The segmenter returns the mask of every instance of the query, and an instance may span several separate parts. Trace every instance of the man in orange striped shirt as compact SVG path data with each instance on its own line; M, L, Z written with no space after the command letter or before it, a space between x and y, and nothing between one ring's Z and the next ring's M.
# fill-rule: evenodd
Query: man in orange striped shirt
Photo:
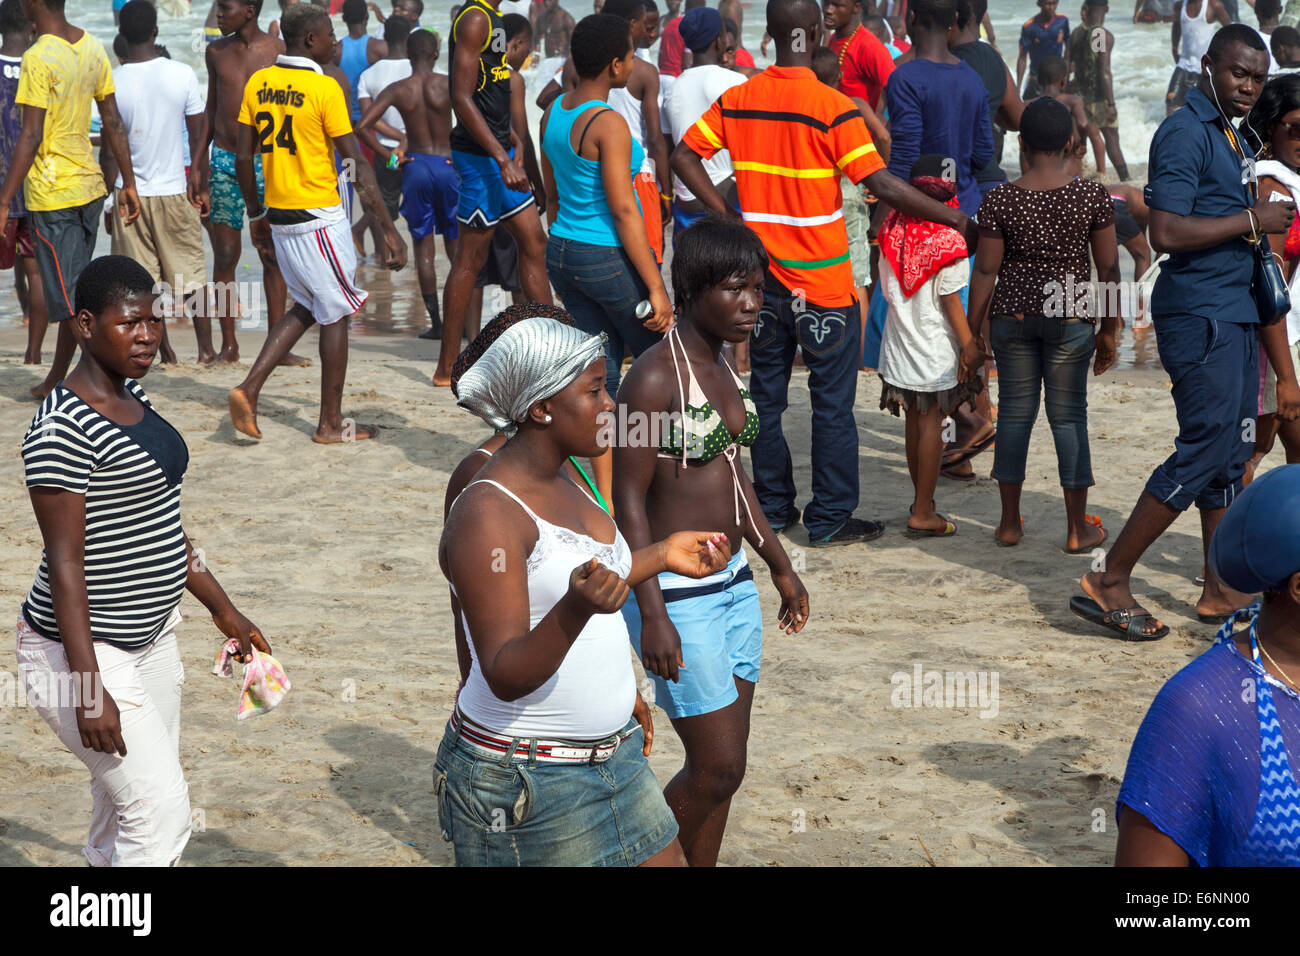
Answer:
M743 219L762 239L770 258L764 306L751 337L751 390L760 418L760 433L752 451L755 490L761 507L776 531L799 520L792 461L781 425L796 344L808 368L812 412L812 498L802 516L814 547L870 540L883 533L883 524L853 517L859 494L857 429L853 411L861 349L859 311L842 214L840 171L893 208L973 234L966 216L927 197L886 171L857 108L845 95L820 83L809 66L820 39L822 12L816 0L768 0L766 26L776 45L776 66L725 92L685 135L672 154L673 169L689 189L719 216L736 215L713 185L700 160L726 148L731 155Z

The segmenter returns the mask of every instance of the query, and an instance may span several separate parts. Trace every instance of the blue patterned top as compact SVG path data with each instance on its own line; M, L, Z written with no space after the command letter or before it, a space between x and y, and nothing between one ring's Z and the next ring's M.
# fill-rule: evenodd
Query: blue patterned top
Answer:
M1287 744L1300 744L1300 694L1264 671L1255 638L1255 606L1238 613L1224 625L1212 647L1172 677L1159 692L1140 727L1132 748L1116 809L1135 808L1172 839L1200 866L1300 866L1300 790L1290 767ZM1234 623L1249 617L1253 659L1241 655L1230 637Z

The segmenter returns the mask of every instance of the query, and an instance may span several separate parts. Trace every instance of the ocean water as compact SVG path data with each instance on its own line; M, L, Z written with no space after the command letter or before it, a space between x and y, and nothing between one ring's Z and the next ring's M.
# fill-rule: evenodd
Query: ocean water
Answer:
M1116 36L1113 71L1121 140L1133 183L1143 184L1149 142L1164 114L1164 95L1174 65L1170 53L1170 26L1166 24L1132 24L1127 3L1117 3L1105 24ZM197 0L188 13L178 17L159 11L159 41L166 45L172 57L193 67L206 89L204 22L209 9L206 0ZM1019 0L1013 3L994 0L989 9L997 44L1014 76L1020 25L1038 11L1032 0ZM116 31L109 0L67 0L67 14L73 23L89 30L110 49ZM770 63L759 52L764 26L764 1L747 2L742 35L760 67ZM446 34L450 21L451 0L427 0L422 22ZM413 268L396 275L375 274L371 281L393 291L415 281ZM14 296L0 295L0 326L16 325L21 319ZM1015 134L1006 136L1002 165L1010 172L1018 168L1018 148ZM414 328L424 328L422 309L414 309L409 318L390 326L386 320L374 331L400 331L408 323ZM265 29L281 14L277 3L268 0L259 20ZM239 277L253 279L258 270L252 255L245 255ZM567 2L562 5L578 20L591 11L590 5ZM1078 24L1079 9L1063 3L1059 11L1070 18L1072 27ZM1254 26L1253 10L1241 3L1242 15ZM1127 278L1131 265L1123 252L1120 260ZM372 17L370 33L380 35L382 28ZM530 116L535 124L540 117L530 98ZM340 18L336 18L336 37L346 34ZM445 49L437 68L445 72L448 65ZM100 253L108 252L108 236L101 236ZM440 256L439 275L446 276L446 264ZM0 288L9 287L8 279L0 281ZM1090 151L1085 170L1093 163ZM1114 171L1109 169L1107 178L1114 180ZM660 0L661 14L667 10Z

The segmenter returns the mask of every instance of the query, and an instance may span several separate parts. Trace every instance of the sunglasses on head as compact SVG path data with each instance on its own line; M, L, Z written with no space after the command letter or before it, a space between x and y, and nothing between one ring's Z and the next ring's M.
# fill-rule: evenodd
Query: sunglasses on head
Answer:
M1292 141L1300 141L1300 123L1295 123L1279 122L1278 126L1286 131L1287 138Z

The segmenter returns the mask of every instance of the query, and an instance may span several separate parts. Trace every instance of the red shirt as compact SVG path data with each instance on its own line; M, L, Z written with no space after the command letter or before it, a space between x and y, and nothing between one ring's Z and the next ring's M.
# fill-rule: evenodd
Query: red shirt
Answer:
M682 71L682 57L684 49L684 42L680 35L680 27L682 16L677 16L664 27L661 35L658 67L661 74L677 77Z
M736 53L736 65L751 68L756 68L755 62L751 54L744 47L738 47Z
M883 43L864 27L860 27L848 39L842 39L832 35L829 42L830 49L840 58L841 72L840 90L846 95L863 99L874 109L879 110L879 104L889 76L894 67L893 60Z

